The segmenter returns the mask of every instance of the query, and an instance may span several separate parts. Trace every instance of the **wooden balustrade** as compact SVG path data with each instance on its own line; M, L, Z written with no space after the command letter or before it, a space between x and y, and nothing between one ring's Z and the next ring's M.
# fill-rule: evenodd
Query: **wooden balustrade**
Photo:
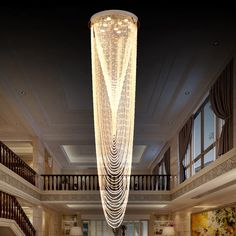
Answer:
M12 151L3 143L0 140L0 163L4 165L19 175L32 184L35 185L36 176L36 172L29 166L19 157Z
M98 175L42 175L44 182L44 190L84 190L86 191L99 190ZM139 191L161 191L170 190L170 181L172 177L169 175L130 175L130 190Z
M0 218L3 218L15 220L26 236L34 236L36 235L36 231L26 215L16 198L13 196L8 194L1 191L0 192Z

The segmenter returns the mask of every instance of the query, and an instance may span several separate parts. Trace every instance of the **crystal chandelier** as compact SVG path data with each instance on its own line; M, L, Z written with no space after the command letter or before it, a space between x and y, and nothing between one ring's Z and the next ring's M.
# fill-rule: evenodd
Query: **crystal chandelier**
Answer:
M128 200L133 148L134 119L135 107L136 62L137 40L137 17L131 13L125 11L111 10L97 13L91 17L91 39L92 61L93 100L96 152L98 173L100 192L103 210L107 223L114 229L119 227L123 220Z

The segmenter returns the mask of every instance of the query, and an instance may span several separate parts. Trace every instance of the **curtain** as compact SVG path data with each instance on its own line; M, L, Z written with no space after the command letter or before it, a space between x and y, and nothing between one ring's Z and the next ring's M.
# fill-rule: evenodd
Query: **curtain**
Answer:
M164 163L165 167L166 175L168 175L167 180L167 184L166 186L167 190L170 190L170 173L171 175L170 170L170 148L168 148L168 149L165 153L163 159L164 159Z
M189 143L190 145L192 134L193 116L191 116L186 123L179 133L179 157L180 175L180 182L182 182L186 179L185 172L185 168L183 164L183 161L185 157L187 150Z
M224 124L222 128L221 134L219 140L219 146L218 155L221 155L225 153L230 150L233 146L233 58L221 74L212 87L210 91L210 100L212 107L213 111L217 117L218 117L224 120Z
M167 175L170 175L170 148L168 148L168 149L165 153L163 159L165 166L165 170Z
M159 162L153 170L152 173L156 175L160 174L159 173L159 170L160 164Z
M159 173L159 169L163 162L164 162L165 170L167 175L170 175L170 148L168 148L166 152L164 154L162 159L161 160L156 166L153 170L153 173L158 175Z
M160 166L164 165L166 173L166 175L169 175L168 177L163 177L166 179L163 179L163 186L159 186L158 189L165 189L164 185L165 185L166 182L166 190L170 190L170 149L169 147L166 152L164 154L162 159L161 160L156 166L153 170L153 173L159 175L159 174L163 174L164 173L159 173L159 170ZM161 185L161 183L158 184Z

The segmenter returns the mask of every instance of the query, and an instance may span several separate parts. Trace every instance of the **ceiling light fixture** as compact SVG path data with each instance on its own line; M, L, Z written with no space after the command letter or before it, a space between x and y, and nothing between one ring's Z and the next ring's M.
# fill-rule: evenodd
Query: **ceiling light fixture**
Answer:
M103 210L107 223L114 229L119 227L123 220L128 200L132 159L133 147L134 118L135 108L136 61L137 41L137 17L131 13L125 11L111 10L97 13L91 17L91 39L92 61L93 100L96 152L100 191Z
M220 42L218 40L214 40L216 41L213 41L212 45L216 47L220 45Z
M20 90L18 91L20 95L25 96L26 95L26 91L24 90Z

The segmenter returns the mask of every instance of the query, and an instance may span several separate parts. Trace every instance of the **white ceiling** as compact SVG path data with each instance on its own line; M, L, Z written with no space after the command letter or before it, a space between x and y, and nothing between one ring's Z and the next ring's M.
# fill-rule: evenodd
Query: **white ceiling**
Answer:
M60 7L53 9L42 9L27 8L20 12L13 8L0 9L1 18L0 57L0 140L30 141L36 136L40 138L52 156L56 158L63 168L78 167L83 163L83 167L95 165L94 146L94 132L93 123L90 48L89 31L87 24L92 12L96 12L95 7L84 11L71 7ZM200 15L192 9L188 14L183 14L185 9L180 9L180 13L160 9L158 17L149 14L150 9L141 11L134 8L133 12L137 14L140 20L141 26L139 30L138 49L137 82L134 149L138 149L136 169L148 169L164 145L178 130L206 93L213 81L230 58L235 50L236 33L235 20L233 14L213 12ZM71 164L61 146L74 147ZM132 9L127 6L126 10Z

